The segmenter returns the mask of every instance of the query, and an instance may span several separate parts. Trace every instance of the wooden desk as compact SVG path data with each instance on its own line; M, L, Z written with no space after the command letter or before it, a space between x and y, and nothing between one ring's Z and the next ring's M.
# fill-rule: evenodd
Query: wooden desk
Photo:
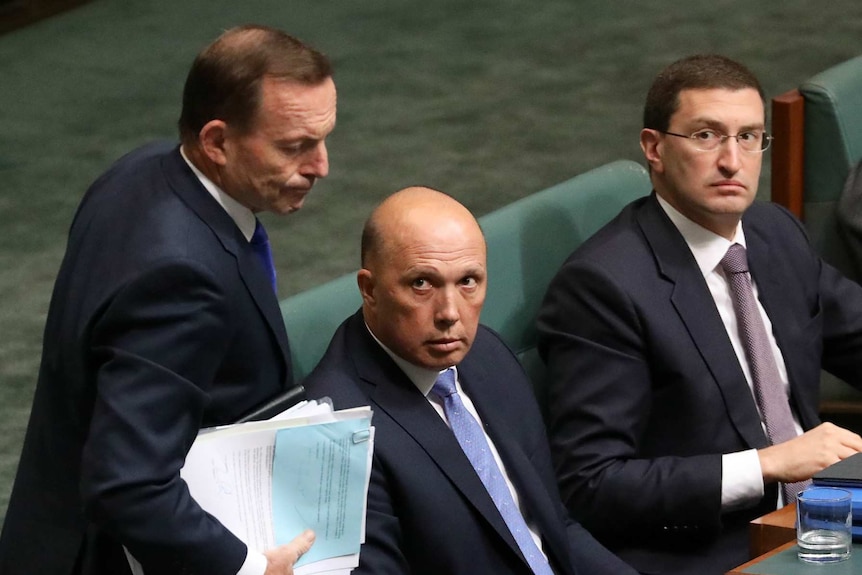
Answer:
M862 543L854 543L850 559L839 563L817 566L800 561L797 556L795 520L796 520L796 509L794 504L775 511L750 522L750 548L752 560L730 571L725 575L809 575L813 572L824 575L859 575L862 571Z
M796 519L796 505L791 504L752 521L750 525L750 558L756 558L789 542L795 541L796 535L795 523Z

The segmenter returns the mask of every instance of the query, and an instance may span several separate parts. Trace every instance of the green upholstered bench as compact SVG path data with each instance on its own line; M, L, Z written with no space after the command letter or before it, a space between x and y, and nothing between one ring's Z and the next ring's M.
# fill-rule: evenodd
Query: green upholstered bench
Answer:
M622 160L607 164L507 205L481 218L480 222L488 245L488 290L481 318L482 323L497 331L517 355L535 386L540 405L545 406L545 368L537 354L535 318L548 284L569 254L579 245L619 213L626 204L650 192L651 186L646 170L636 162Z
M479 219L487 240L489 281L487 297L481 321L499 333L518 355L532 379L540 389L544 369L536 353L535 315L549 281L570 252L620 211L625 204L649 192L650 186L646 170L635 162L619 161L598 168L505 206ZM337 326L360 307L361 301L353 272L281 301L281 307L290 340L296 381L308 375L322 356Z
M856 276L855 267L837 230L836 207L850 169L862 156L862 55L819 73L793 90L774 98L772 102L773 128L775 144L772 154L772 200L787 207L803 220L813 243L824 259L851 277ZM862 392L824 373L821 395L821 410L825 415L848 412L862 413Z
M356 273L350 273L285 299L281 303L282 313L290 343L295 381L300 382L313 370L323 355L338 326L349 316L356 312L362 303L356 281Z

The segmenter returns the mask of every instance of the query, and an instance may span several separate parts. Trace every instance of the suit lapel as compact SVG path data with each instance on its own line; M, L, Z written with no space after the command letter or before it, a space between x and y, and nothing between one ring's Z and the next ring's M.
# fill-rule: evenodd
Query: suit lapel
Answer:
M458 367L461 385L470 396L484 424L486 431L494 443L506 468L507 473L518 494L522 507L529 510L531 520L535 522L545 544L545 552L551 559L557 573L561 568L568 572L569 559L567 535L561 527L560 518L553 502L545 489L545 483L538 474L529 456L518 442L513 440L514 432L500 409L494 408L501 400L505 401L505 382L493 381L481 363L469 354ZM522 554L513 539L510 543L518 554Z
M287 374L291 372L287 336L277 298L274 293L270 282L262 268L256 263L254 253L233 220L203 186L188 166L177 148L163 160L164 172L169 184L174 191L205 224L209 226L225 250L236 259L239 272L246 287L268 325L278 344Z
M795 307L787 298L787 290L783 287L774 265L768 240L756 230L750 230L743 221L745 232L750 272L757 287L759 301L764 308L773 326L773 335L782 353L791 389L791 405L798 417L807 419L807 410L801 410L794 405L799 392L794 388L801 379L797 369L797 358L805 356L794 352L789 335L796 330L792 320L793 314L787 312ZM803 429L809 429L817 425L819 421L801 421Z
M520 550L487 491L449 428L415 386L368 333L360 313L351 318L350 333L352 341L351 349L356 350L352 355L359 376L371 401L383 411L408 434L412 437L464 497L507 543L520 556Z
M659 273L674 285L671 297L671 303L679 315L719 388L729 417L739 433L751 448L767 447L767 442L754 401L737 401L738 397L752 394L741 369L723 323L704 279L691 252L682 236L661 208L653 193L636 217L655 257Z

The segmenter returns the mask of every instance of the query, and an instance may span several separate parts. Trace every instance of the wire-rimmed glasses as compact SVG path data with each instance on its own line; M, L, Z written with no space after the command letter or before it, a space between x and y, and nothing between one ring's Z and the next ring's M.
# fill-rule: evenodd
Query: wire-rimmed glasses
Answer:
M763 130L747 130L734 135L723 134L715 130L709 129L700 129L688 135L659 130L661 133L690 140L697 150L709 152L718 150L729 138L735 139L742 151L749 153L761 153L769 148L774 137Z

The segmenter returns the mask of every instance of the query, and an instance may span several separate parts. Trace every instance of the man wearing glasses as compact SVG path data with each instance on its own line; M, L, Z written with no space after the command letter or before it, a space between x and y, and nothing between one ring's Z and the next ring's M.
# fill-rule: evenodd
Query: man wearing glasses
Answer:
M643 573L720 574L748 560L748 521L793 500L815 472L862 449L862 437L818 419L820 367L855 385L862 385L862 288L822 261L809 244L802 225L785 210L768 202L754 202L763 156L772 139L765 131L764 94L755 76L742 65L721 56L686 57L660 72L648 93L640 142L649 166L654 193L633 203L569 257L550 285L538 319L540 353L550 369L549 430L561 492L568 508L600 541Z

